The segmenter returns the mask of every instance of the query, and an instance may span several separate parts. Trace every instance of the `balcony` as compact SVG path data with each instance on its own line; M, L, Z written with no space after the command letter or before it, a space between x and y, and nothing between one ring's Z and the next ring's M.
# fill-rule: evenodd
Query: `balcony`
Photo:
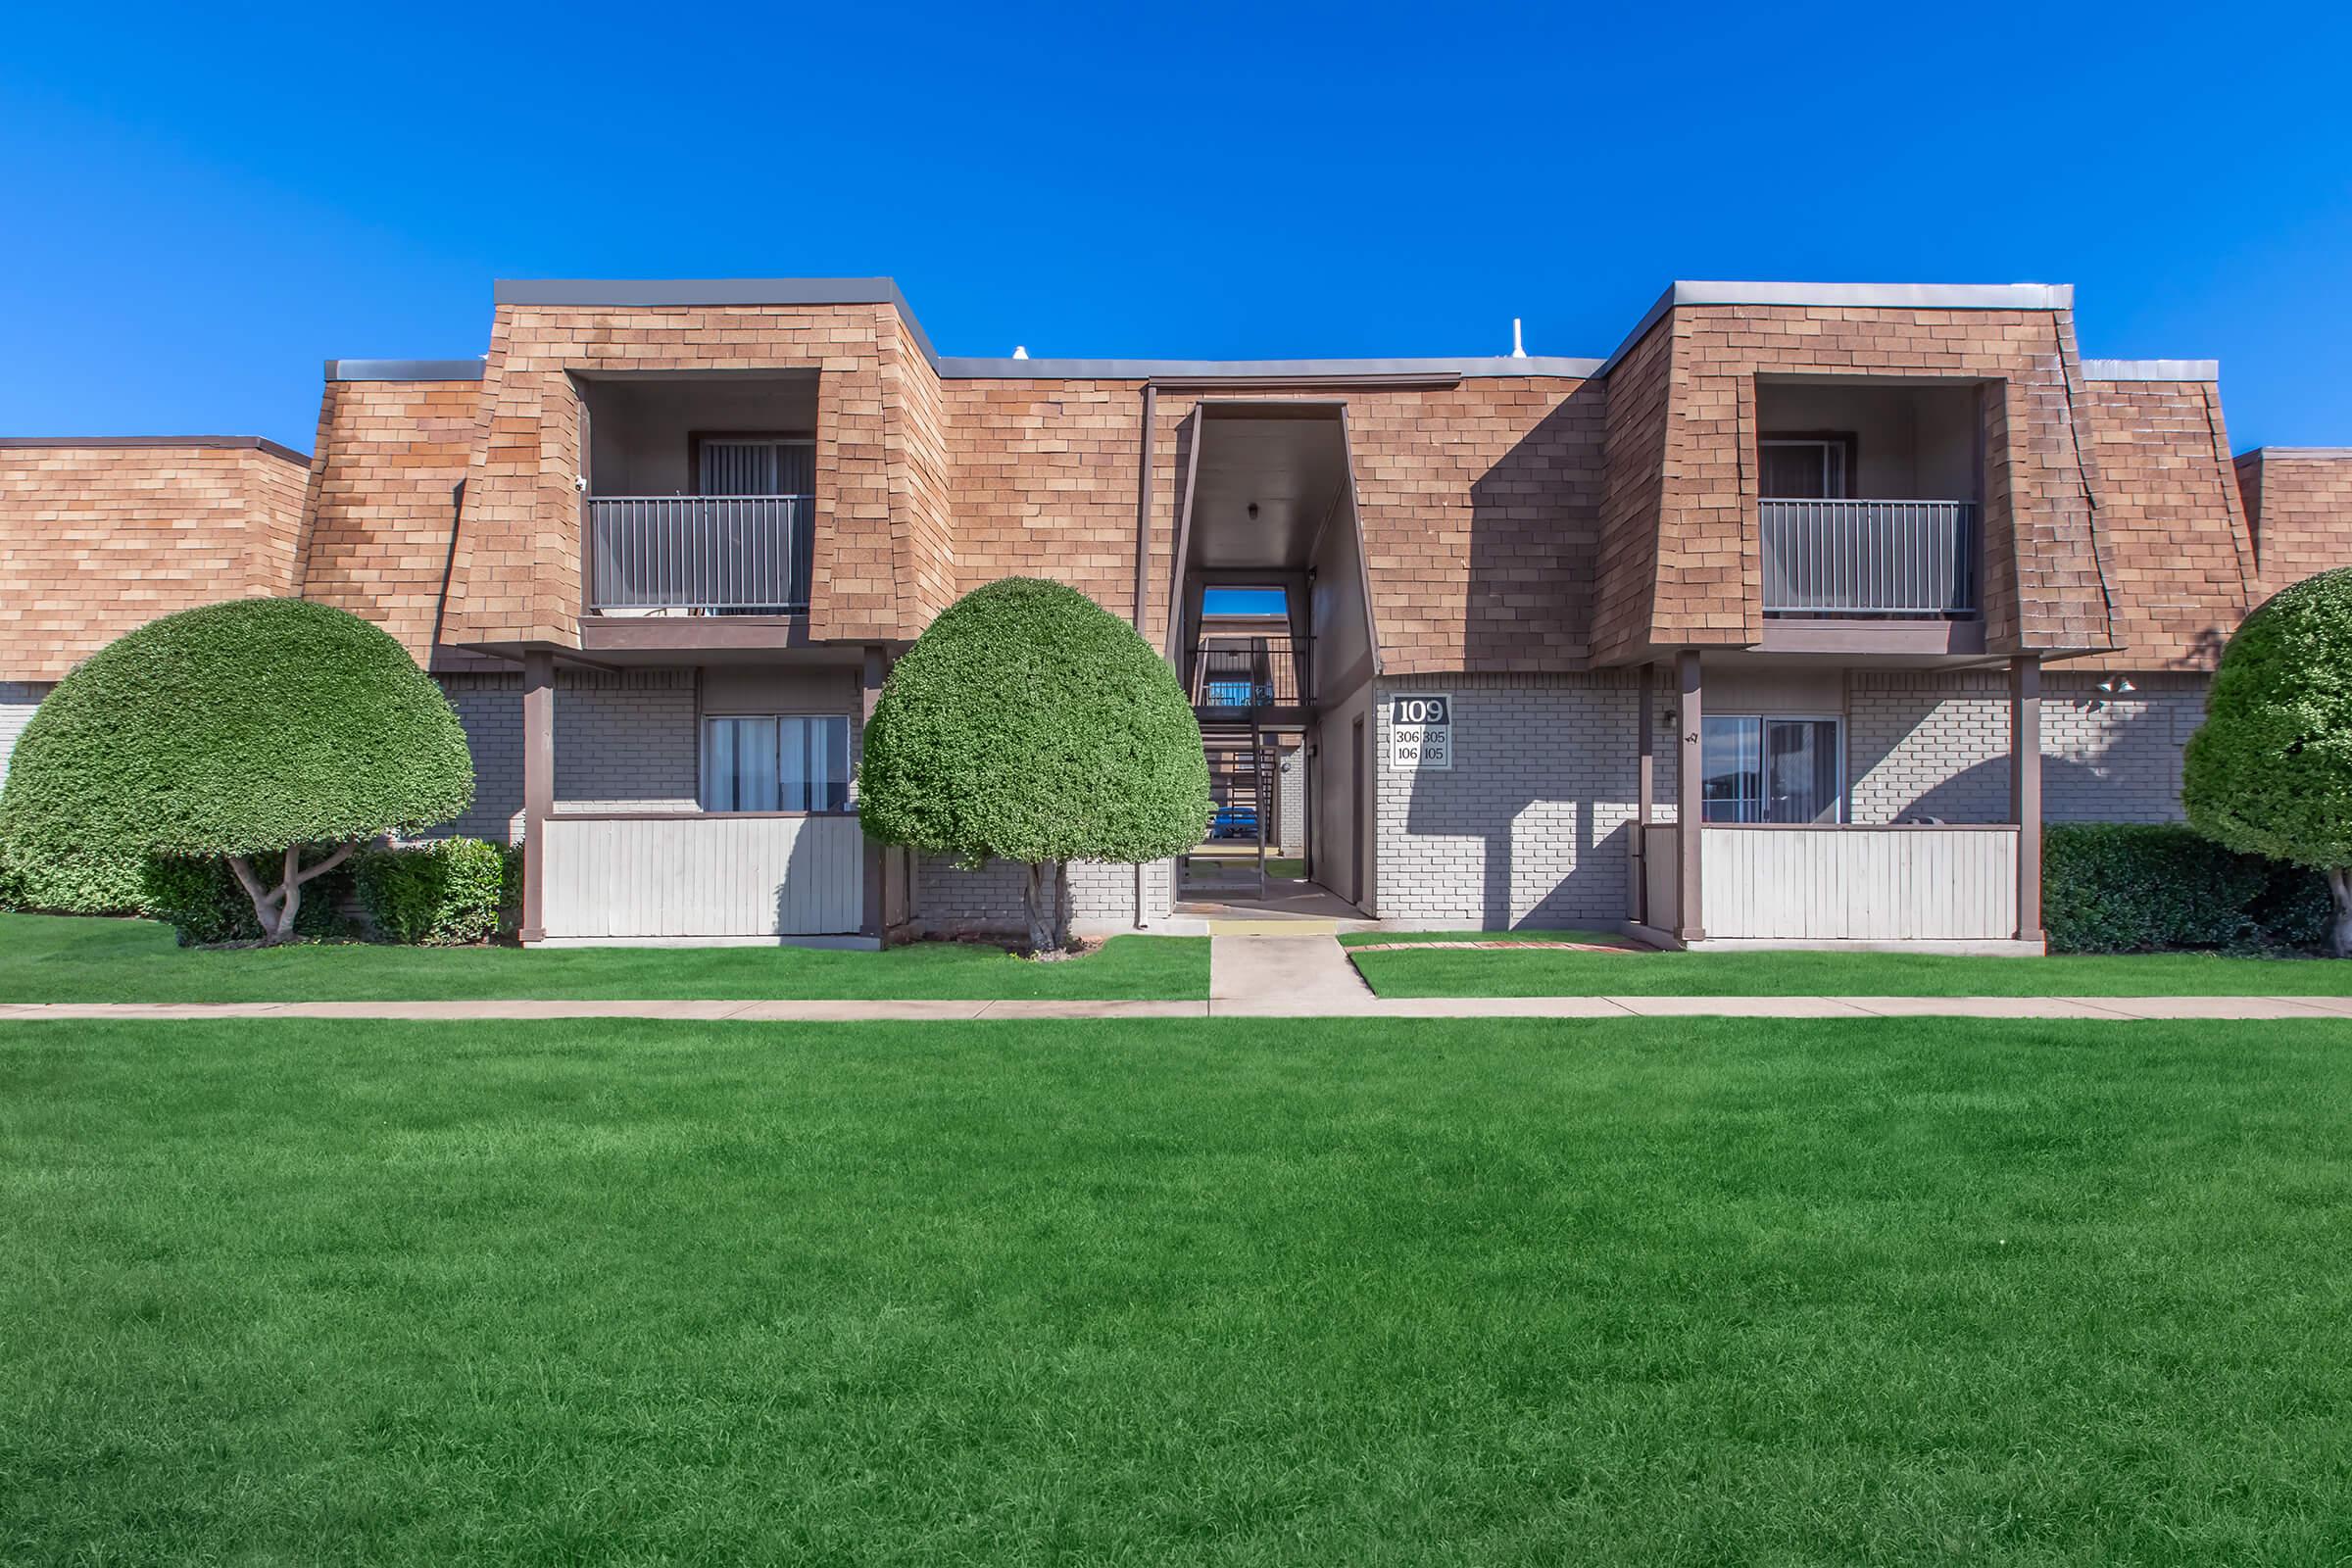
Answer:
M1190 699L1197 708L1245 710L1299 707L1302 691L1311 693L1307 644L1286 635L1251 636L1208 635L1197 645Z
M619 616L689 615L772 615L805 613L808 608L814 498L807 495L754 495L750 496L594 496L587 499L586 608L593 614Z
M1960 619L1980 612L1978 508L1974 502L1932 500L1764 499L1760 504L1764 613L1778 616Z

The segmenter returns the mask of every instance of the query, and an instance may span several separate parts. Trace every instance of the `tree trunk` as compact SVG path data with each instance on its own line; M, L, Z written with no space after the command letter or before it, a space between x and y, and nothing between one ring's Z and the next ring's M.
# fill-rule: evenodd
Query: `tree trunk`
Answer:
M2352 956L2352 868L2329 869L2325 873L2332 897L2333 908L2329 945L2332 955L2339 957Z
M1058 955L1065 946L1063 935L1065 924L1059 887L1063 861L1025 863L1024 909L1028 930L1028 948L1033 956Z
M278 945L293 938L304 885L339 865L359 847L356 841L344 843L324 858L305 868L300 862L301 846L290 846L284 854L280 883L273 889L266 889L245 855L226 856L227 863L254 906L263 945Z

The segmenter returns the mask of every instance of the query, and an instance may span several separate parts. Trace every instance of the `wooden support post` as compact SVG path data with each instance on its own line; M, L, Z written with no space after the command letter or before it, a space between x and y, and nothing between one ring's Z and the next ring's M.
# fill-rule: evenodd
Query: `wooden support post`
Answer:
M868 835L862 838L863 908L860 932L879 941L887 932L887 912L886 849ZM866 725L870 725L886 679L889 662L886 648L871 644L863 650L861 681L860 752Z
M2012 817L2018 826L2017 877L2017 940L2032 942L2044 941L2041 913L2041 847L2040 662L2036 655L2020 655L2010 661L2010 743Z
M1631 917L1639 924L1649 924L1646 854L1649 827L1654 817L1654 666L1645 661L1640 667L1637 684L1638 741L1637 809L1631 853L1632 884L1628 894Z
M1702 660L1698 649L1683 649L1677 657L1679 733L1677 825L1679 887L1677 919L1674 935L1685 942L1705 937L1701 899L1701 845L1703 762L1702 746L1703 721Z
M523 904L519 940L526 945L542 940L545 934L546 822L553 809L555 787L554 705L555 701L554 654L548 649L531 649L524 653L522 694L524 840Z

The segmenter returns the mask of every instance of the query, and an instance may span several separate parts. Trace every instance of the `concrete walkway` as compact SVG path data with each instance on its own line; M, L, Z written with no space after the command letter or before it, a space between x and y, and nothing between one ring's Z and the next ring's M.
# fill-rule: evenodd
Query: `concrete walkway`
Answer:
M1210 996L1206 1001L956 1000L487 1000L314 1002L0 1004L0 1021L310 1018L447 1021L620 1018L701 1021L931 1021L1247 1017L1481 1018L1761 1017L1780 1018L1954 1017L2103 1020L2352 1018L2352 997L2233 996L2077 997L1599 996L1517 998L1379 998L1369 990L1333 935L1295 923L1229 926L1212 939Z
M601 1001L546 1000L59 1004L0 1004L0 1022L292 1018L452 1021L613 1018L702 1021L931 1021L1244 1017L1486 1018L1764 1017L1769 1018L1899 1018L1924 1016L2112 1020L2352 1018L2352 997L1765 997L1344 998L1301 991L1278 998L1235 997L1205 1001L955 1000Z

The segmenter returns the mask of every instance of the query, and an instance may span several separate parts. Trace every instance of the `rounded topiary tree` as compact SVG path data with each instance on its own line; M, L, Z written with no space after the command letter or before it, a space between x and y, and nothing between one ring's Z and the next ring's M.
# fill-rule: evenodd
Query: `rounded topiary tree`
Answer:
M292 936L304 885L341 862L362 843L382 833L414 830L457 815L470 802L473 772L463 727L440 690L390 635L344 611L299 600L248 598L169 615L117 639L70 673L42 703L19 742L0 800L0 840L29 858L94 854L221 857L251 899L267 943Z
M2187 744L2184 760L2182 801L2192 827L2230 848L2318 869L2325 875L2334 901L2331 948L2340 956L2352 952L2352 568L2323 573L2280 591L2249 616L2225 649L2209 697L2205 721Z
M1197 719L1172 670L1130 626L1067 585L1011 577L971 591L939 616L892 670L864 735L858 807L866 832L884 842L953 857L967 868L995 858L1026 866L1025 905L1032 950L1056 952L1066 944L1066 914L1056 891L1062 865L1072 859L1138 862L1175 855L1200 843L1209 816L1208 779Z

